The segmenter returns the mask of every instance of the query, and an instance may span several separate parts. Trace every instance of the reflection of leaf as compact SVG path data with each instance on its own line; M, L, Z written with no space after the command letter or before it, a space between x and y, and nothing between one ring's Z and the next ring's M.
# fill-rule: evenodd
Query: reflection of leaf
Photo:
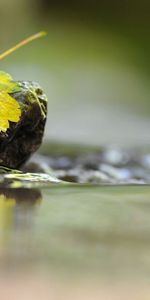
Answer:
M20 106L16 100L11 96L8 94L11 93L19 91L19 86L17 83L13 82L11 76L3 72L0 72L0 131L6 132L9 127L9 121L17 123L19 120L21 115L21 111Z

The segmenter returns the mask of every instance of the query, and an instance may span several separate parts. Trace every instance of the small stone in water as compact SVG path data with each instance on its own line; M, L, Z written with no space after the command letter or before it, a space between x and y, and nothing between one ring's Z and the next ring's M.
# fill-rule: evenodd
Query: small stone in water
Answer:
M112 166L104 164L101 164L100 166L100 170L102 171L111 177L119 181L125 181L130 179L131 177L131 173L129 169L125 168L116 168Z
M142 156L141 160L141 164L142 164L144 168L149 169L150 169L150 154L145 154L147 155Z
M85 153L85 155L77 153L75 157L63 155L58 157L54 156L50 156L34 155L26 166L26 171L28 171L28 165L29 167L29 171L31 171L30 167L33 167L32 163L34 162L34 166L35 168L34 172L41 171L48 174L55 174L57 178L65 181L79 183L89 183L101 185L106 184L150 184L150 169L144 165L142 161L145 155L141 155L137 152L132 153L132 158L131 153L123 151L123 157L126 158L126 164L124 158L122 164L121 159L121 153L119 154L118 159L113 159L112 163L104 163L104 152L100 152ZM117 149L121 152L123 150ZM109 148L106 152L110 151ZM53 172L51 169L52 166Z
M84 171L79 178L79 182L82 183L87 183L100 184L104 184L108 183L107 184L111 183L112 185L113 181L113 180L106 175L105 173L98 171L91 170L89 171Z
M121 150L122 149L114 148L109 148L111 149L106 149L103 153L103 162L116 166L120 165L124 165L128 162L129 158L129 155Z

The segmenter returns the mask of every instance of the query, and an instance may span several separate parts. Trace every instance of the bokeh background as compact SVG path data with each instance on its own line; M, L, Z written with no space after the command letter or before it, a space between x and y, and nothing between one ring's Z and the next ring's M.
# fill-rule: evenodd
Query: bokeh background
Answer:
M150 71L150 62L149 58L150 48L150 2L146 0L141 1L129 0L104 0L20 0L0 0L0 50L3 51L22 39L40 30L45 30L49 33L45 39L39 40L19 50L8 58L1 62L1 69L10 73L15 79L34 80L39 82L49 97L49 111L45 139L72 143L79 143L100 145L107 144L117 144L127 146L149 146L150 110L150 87L149 83Z
M0 0L0 51L2 52L19 41L39 31L44 30L48 32L47 37L38 40L14 53L1 62L1 69L9 73L17 80L34 80L40 83L49 98L49 107L48 118L45 136L45 141L54 141L68 143L91 145L119 145L127 147L149 147L150 141L149 135L150 123L150 62L149 58L150 48L150 0L44 0ZM150 300L149 280L150 268L150 198L150 186L106 186L102 187L78 185L69 186L63 185L36 189L12 189L1 188L0 193L0 299L5 300L41 299L68 300L119 299ZM149 155L145 164L145 174L149 176ZM118 171L115 167L113 172Z

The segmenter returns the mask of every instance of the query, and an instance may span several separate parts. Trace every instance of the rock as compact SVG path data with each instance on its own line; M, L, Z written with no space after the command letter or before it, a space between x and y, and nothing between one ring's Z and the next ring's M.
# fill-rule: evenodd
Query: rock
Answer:
M98 170L99 165L101 161L101 153L87 153L89 154L79 155L81 156L77 157L76 162L77 165L82 167L83 169L88 170Z
M18 123L14 123L10 122L10 127L5 133L1 132L0 135L0 165L11 168L18 168L25 163L25 162L30 156L33 153L38 149L41 144L43 136L46 121L47 111L47 98L38 84L34 82L25 82L21 81L23 82L19 82L20 87L20 91L15 93L11 94L17 101L20 105L22 113L20 119Z
M87 170L89 171L85 171L81 174L79 179L80 183L84 183L101 184L112 184L113 182L112 178L109 178L105 173L95 170Z
M60 170L62 169L58 170L54 172L56 177L63 181L75 183L79 183L79 171L77 169L65 170Z
M102 159L104 163L109 164L115 166L121 166L126 165L129 161L130 158L128 153L124 151L119 148L115 148L111 147L106 149L105 149L102 156Z
M127 182L131 177L131 173L129 169L125 168L116 168L110 165L102 164L100 166L100 170L108 175L109 177L114 179L118 182Z

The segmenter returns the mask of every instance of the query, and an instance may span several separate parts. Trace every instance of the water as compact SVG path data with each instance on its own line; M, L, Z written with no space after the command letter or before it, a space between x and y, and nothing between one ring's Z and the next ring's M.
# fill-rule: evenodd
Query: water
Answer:
M46 188L37 189L24 189L20 188L16 189L0 189L0 275L5 274L13 274L17 277L23 269L23 274L33 272L37 275L39 271L43 274L53 275L59 283L61 276L67 278L80 278L88 279L114 282L130 280L134 285L137 280L143 283L149 277L150 267L149 253L150 249L150 222L149 218L150 208L150 187L132 186L124 187L118 186L114 187L97 187L73 185L67 186L60 186L52 185Z
M147 258L149 257L144 256L148 249L149 243L149 232L150 228L149 217L149 196L150 188L132 187L125 188L121 187L100 188L84 186L82 187L54 187L40 190L36 189L1 189L0 193L1 209L1 259L4 258L9 261L9 266L16 261L16 264L29 263L33 260L33 264L49 266L62 266L70 268L73 266L83 268L85 267L94 268L102 274L102 267L105 272L108 270L114 272L112 267L116 264L126 270L131 269L142 251L142 255L145 260L145 272L149 269ZM124 261L126 250L128 254L130 249L132 250L129 256L126 257L126 262ZM5 262L1 260L1 265ZM118 268L115 272L119 272Z

